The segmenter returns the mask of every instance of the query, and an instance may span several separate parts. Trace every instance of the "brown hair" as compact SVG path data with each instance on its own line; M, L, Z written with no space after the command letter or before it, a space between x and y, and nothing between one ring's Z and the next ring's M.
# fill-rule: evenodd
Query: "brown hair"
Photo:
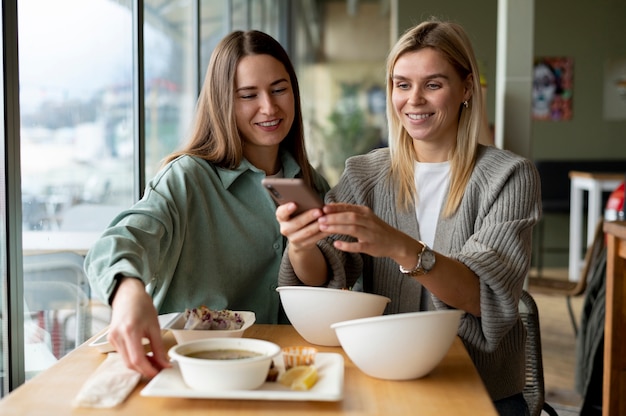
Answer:
M312 170L306 154L299 88L295 70L287 53L277 40L265 33L254 30L248 31L234 31L220 41L212 53L201 92L197 102L195 119L189 141L182 149L171 154L165 158L164 163L168 163L180 155L193 155L204 159L222 168L233 169L239 166L243 158L243 140L237 128L234 107L235 78L237 65L243 57L251 55L270 55L282 63L289 76L294 96L295 110L295 119L287 136L281 143L280 147L292 154L301 168L304 181L315 188L312 177Z

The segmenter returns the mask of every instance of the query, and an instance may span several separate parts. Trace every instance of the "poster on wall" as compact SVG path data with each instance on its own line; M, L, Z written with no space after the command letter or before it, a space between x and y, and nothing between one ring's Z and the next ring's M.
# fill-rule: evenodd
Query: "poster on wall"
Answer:
M605 66L604 95L604 118L607 120L622 120L626 119L626 58L608 59Z
M571 120L572 116L573 72L573 58L563 57L539 57L534 60L533 71L532 110L533 120L539 120L558 121Z

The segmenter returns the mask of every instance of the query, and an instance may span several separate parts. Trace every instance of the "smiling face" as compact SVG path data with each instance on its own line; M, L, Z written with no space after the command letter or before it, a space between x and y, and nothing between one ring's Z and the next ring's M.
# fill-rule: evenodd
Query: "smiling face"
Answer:
M437 160L419 160L432 162L447 160L449 150L453 148L456 140L460 108L463 102L471 98L471 77L464 81L439 51L432 48L424 48L417 51L405 53L398 58L393 69L392 78L392 100L393 107L403 126L412 138L418 156L429 154Z
M268 150L277 153L279 145L289 132L293 123L295 115L295 103L293 91L289 76L284 66L281 62L269 55L249 55L242 58L237 65L235 84L235 104L234 108L237 127L244 141L244 154L246 158L254 163L255 155L264 153Z

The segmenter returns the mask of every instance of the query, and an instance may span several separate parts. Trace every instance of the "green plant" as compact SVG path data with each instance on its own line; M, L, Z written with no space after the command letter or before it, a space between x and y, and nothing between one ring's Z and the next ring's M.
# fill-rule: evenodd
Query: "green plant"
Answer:
M338 103L328 118L328 126L325 130L324 134L326 162L330 168L342 170L346 159L351 156L365 153L378 145L381 139L381 133L379 128L368 123L366 113L357 103L356 96L359 87L343 85L344 96Z

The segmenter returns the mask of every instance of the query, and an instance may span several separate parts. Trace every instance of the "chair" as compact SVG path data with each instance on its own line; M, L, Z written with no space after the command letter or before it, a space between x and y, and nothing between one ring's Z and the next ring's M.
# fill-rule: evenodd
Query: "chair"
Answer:
M541 191L542 217L538 222L535 228L535 251L534 255L536 272L539 277L543 277L544 253L568 253L568 246L547 246L545 243L546 214L563 215L569 215L570 209L570 186L568 174L571 169L571 165L566 165L562 162L548 161L534 161L540 177Z
M532 296L528 292L523 291L520 301L519 312L527 333L525 348L526 356L525 364L526 382L523 393L524 397L528 404L531 416L539 416L544 412L551 416L559 416L550 404L545 401L545 392L540 325L538 309Z
M69 328L68 322L75 317L75 324L73 340L74 347L78 346L88 338L88 330L87 326L90 321L90 287L83 269L83 257L78 254L70 252L59 252L24 256L23 266L24 292L24 299L28 308L32 312L37 312L41 326L50 332L53 338L53 353L59 358L69 351L71 345L66 333ZM70 311L62 315L61 311Z
M549 295L556 295L565 297L570 318L575 334L578 334L578 324L572 307L571 298L575 296L581 296L585 292L588 281L593 274L596 267L600 259L605 242L602 227L603 222L601 219L596 226L592 243L587 249L585 256L584 264L580 275L578 281L570 281L566 279L561 279L545 277L530 277L529 282L529 290L534 293L539 293Z

